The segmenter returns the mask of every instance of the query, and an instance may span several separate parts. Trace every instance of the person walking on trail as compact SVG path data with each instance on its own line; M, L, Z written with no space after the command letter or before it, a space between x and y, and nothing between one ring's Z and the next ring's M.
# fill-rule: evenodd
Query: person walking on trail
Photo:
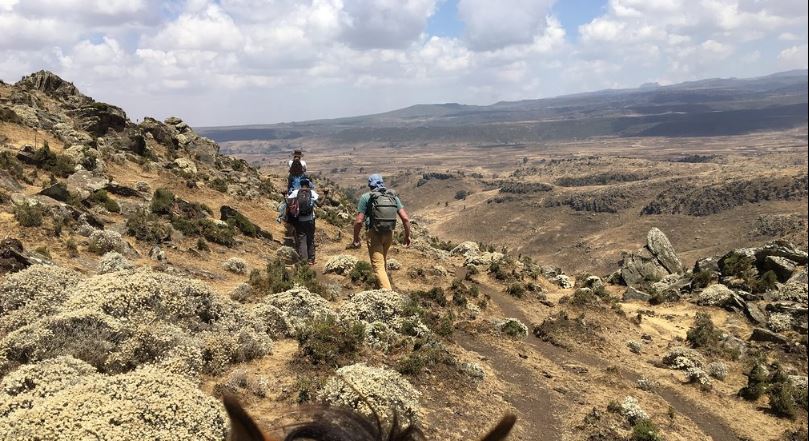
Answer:
M295 150L292 159L288 161L288 184L287 188L289 192L294 190L300 188L300 183L303 179L307 178L306 173L307 169L306 162L302 159L303 155L302 150Z
M401 218L404 229L403 245L409 248L411 231L409 218L399 198L394 191L385 188L383 178L378 174L373 174L368 179L369 192L364 193L359 199L353 234L353 247L360 247L360 231L364 225L366 230L368 251L372 267L381 288L392 289L386 269L388 251L393 241L393 234L397 220L397 216Z
M309 265L315 265L315 207L319 196L312 188L311 182L307 177L300 181L301 187L292 191L287 198L287 217L294 230L295 246L298 253L302 261L307 261Z

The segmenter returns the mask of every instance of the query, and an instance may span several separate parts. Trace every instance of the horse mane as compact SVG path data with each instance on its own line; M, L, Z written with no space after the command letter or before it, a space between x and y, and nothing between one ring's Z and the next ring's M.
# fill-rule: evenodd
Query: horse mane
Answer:
M426 441L423 433L417 426L410 424L403 427L399 424L398 414L394 413L390 429L384 429L379 417L374 413L373 419L347 408L312 406L301 411L307 416L299 422L288 425L283 441ZM231 421L231 430L229 441L281 441L280 439L270 437L264 434L234 396L227 395L222 399ZM507 413L480 441L501 441L505 440L516 422L516 416Z

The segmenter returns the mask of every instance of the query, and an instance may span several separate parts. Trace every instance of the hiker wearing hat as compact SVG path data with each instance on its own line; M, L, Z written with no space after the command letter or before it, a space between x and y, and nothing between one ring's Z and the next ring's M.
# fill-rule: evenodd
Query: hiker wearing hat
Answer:
M387 254L393 240L393 234L397 220L397 216L401 218L404 229L403 243L407 248L410 244L410 236L411 232L409 218L399 198L393 190L386 189L382 177L377 174L373 174L368 179L369 192L364 193L359 200L354 226L353 246L360 247L360 232L364 224L366 231L367 243L370 261L381 288L391 289L390 281L386 271Z
M312 188L312 185L309 179L304 177L300 182L300 188L292 190L287 199L287 220L294 229L295 248L303 261L307 261L309 265L315 265L315 213L314 209L319 196Z

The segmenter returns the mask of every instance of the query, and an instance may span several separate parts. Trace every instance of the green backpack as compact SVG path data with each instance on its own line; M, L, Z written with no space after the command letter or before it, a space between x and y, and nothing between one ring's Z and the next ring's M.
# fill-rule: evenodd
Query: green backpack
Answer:
M397 197L394 191L381 188L371 192L369 201L370 207L370 228L378 232L394 231L396 225L398 213Z

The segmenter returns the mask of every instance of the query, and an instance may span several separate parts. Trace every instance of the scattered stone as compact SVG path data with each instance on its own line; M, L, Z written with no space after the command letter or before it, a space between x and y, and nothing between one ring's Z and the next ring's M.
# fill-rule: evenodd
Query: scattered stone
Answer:
M599 277L594 275L590 275L584 280L583 285L585 287L594 290L604 286L603 280Z
M705 288L696 296L695 301L698 305L707 306L718 306L722 307L727 305L734 297L734 292L724 285L722 284L713 284Z
M574 288L574 284L572 280L567 275L561 274L551 280L555 283L560 287L564 289Z
M187 158L178 158L173 162L179 169L192 174L197 174L197 168L195 162Z
M768 318L766 313L756 304L748 301L745 303L745 307L744 311L746 316L754 323L761 326L768 324Z
M37 194L41 195L46 196L58 201L67 203L70 199L71 196L64 183L57 183L42 190Z
M647 302L651 299L651 295L630 286L629 285L623 295L622 299L624 302L635 301Z
M764 271L773 271L781 282L787 281L793 274L796 271L797 263L784 257L774 256L767 256L764 258L763 267Z
M635 353L636 354L640 354L642 350L642 345L640 342L632 340L627 342L627 346L631 352Z
M482 381L485 377L485 371L476 363L461 363L458 367L459 371L477 381Z
M788 340L784 337L774 332L767 329L761 328L754 328L753 332L749 340L752 341L765 342L769 342L779 344L787 344Z
M31 260L24 254L24 250L22 242L14 238L5 238L0 241L0 274L8 272L16 272L26 268L32 265Z
M145 194L150 194L152 193L151 186L146 182L142 181L138 181L135 185L135 189L139 192Z
M713 256L715 257L710 257L704 258L697 260L693 268L693 273L696 274L701 272L708 271L715 273L720 273L719 263L719 257Z
M164 251L160 248L161 247L156 245L150 249L149 254L149 258L156 261L161 262L165 262L166 260L166 255Z

